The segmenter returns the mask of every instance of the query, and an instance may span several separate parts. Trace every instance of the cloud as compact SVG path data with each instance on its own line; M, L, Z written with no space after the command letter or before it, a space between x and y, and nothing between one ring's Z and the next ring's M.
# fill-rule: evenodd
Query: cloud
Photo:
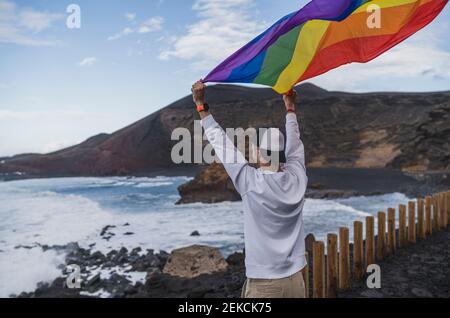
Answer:
M92 66L98 62L98 59L95 57L87 57L83 59L79 64L79 66L83 67L86 66Z
M158 31L162 30L164 22L164 17L155 16L148 19L141 23L136 26L135 19L131 20L128 19L133 25L125 27L123 30L109 37L108 36L108 41L114 41L132 34L144 34Z
M201 71L205 71L211 68L244 45L250 40L255 37L269 25L262 21L257 21L254 16L256 0L196 0L192 8L199 21L188 26L186 34L178 37L174 44L168 48L161 51L159 58L163 60L168 60L172 58L177 58L185 60L192 61L191 66L195 69Z
M117 40L123 37L133 33L135 32L134 29L130 28L131 27L126 27L121 31L117 33L112 36L108 37L108 41L112 41Z
M64 15L45 12L40 12L30 9L26 9L21 11L19 15L19 25L24 27L34 33L38 33L50 27L54 22L59 20L63 18Z
M15 14L16 6L14 3L6 1L0 1L0 21L3 22L7 21L11 21L15 19Z
M52 27L55 22L63 19L64 15L47 12L37 11L31 8L24 8L18 7L15 3L4 0L0 0L0 43L6 43L30 46L50 46L62 44L59 41L39 38L35 35L41 32Z
M136 16L136 13L125 13L125 18L129 21L131 22L135 20Z
M147 33L152 32L158 31L162 29L162 26L164 22L164 19L161 17L153 17L147 20L143 23L141 25L138 29L138 33L143 34Z

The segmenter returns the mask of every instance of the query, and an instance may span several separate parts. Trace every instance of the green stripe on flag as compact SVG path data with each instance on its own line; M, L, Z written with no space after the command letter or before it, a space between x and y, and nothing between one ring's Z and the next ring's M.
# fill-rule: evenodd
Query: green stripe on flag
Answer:
M299 34L304 24L302 24L282 36L273 44L269 48L259 74L254 81L255 84L262 84L270 86L274 86L283 70L290 64L297 44Z

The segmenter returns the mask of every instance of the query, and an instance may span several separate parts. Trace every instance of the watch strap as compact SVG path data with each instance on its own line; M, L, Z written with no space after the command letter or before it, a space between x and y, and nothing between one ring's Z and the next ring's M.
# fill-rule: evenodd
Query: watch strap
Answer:
M200 112L208 111L209 109L209 105L206 103L202 105L197 105L197 112L201 113Z

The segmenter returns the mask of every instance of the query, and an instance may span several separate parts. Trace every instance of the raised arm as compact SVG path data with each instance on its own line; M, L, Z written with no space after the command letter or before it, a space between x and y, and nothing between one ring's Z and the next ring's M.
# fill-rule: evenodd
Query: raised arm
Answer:
M286 154L287 164L294 163L300 163L305 171L305 155L304 146L300 138L300 131L297 116L295 110L296 92L292 91L291 93L283 96L284 101L286 109L288 113L286 117Z
M228 137L225 132L214 119L209 110L209 106L206 104L205 91L206 87L200 80L192 86L193 98L200 116L204 130L208 140L215 150L216 157L220 160L236 188L236 189L241 195L245 195L247 191L247 183L253 172L253 169L249 165L243 154L237 149L232 141Z

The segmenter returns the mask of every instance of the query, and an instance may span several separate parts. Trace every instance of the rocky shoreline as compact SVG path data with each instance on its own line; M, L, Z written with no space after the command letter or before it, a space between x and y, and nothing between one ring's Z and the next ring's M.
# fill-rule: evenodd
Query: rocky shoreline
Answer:
M112 250L106 254L81 247L76 243L71 243L65 246L39 246L44 250L53 250L66 253L65 264L61 266L61 276L50 283L40 282L34 292L10 296L22 298L166 298L238 298L245 278L244 257L242 253L234 253L224 260L218 250L210 247L202 246L194 246L183 249L188 251L197 250L196 259L211 258L210 254L212 250L216 255L214 262L223 264L219 269L215 268L215 263L209 264L206 271L198 272L193 275L185 275L186 273L179 269L180 263L184 266L183 262L195 262L195 258L172 261L177 264L172 267L172 274L167 273L171 255L163 251L157 253L153 250L144 251L140 248L136 248L130 251L125 248L118 250ZM65 270L67 266L77 264L80 268L81 289L68 289L66 281L68 276ZM187 270L191 272L196 271L191 267ZM172 257L177 252L173 251Z
M239 298L245 277L244 254L237 252L224 259L217 249L205 246L193 246L173 251L170 255L163 251L156 253L152 250L143 251L141 248L112 250L106 254L81 247L75 242L64 246L22 246L17 248L41 248L45 250L53 250L66 253L65 265L61 266L62 275L50 283L40 283L34 292L10 296L22 298L182 298ZM450 251L448 247L450 232L447 227L447 230L435 233L426 240L399 250L379 264L382 271L382 288L377 290L368 289L363 281L353 281L350 289L339 293L338 298L392 298L411 297L422 298L433 297L446 298L450 297ZM66 285L67 274L63 274L65 267L73 263L81 267L81 289L69 289ZM314 236L309 235L306 240L306 248L311 252ZM351 244L350 250L351 254L353 249Z
M371 196L399 192L411 197L416 197L447 190L450 186L450 172L446 171L435 173L411 173L407 174L393 169L355 169L333 168L308 168L307 173L309 181L305 198L314 199L331 199L346 198L358 196ZM213 164L202 169L192 180L178 188L181 198L177 204L204 203L215 203L227 201L232 202L242 200L237 192L222 165L218 164Z

